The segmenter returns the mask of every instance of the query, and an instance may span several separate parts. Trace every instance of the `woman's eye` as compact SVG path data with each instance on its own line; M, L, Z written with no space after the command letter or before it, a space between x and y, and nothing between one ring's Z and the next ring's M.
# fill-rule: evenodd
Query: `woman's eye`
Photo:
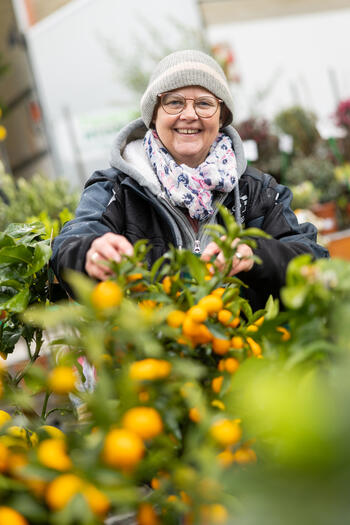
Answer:
M210 100L199 100L201 101L197 101L196 104L199 108L207 108L212 107L216 104L212 101Z
M165 103L166 106L175 108L177 107L181 107L183 106L183 102L181 100L177 99L167 99L166 98Z

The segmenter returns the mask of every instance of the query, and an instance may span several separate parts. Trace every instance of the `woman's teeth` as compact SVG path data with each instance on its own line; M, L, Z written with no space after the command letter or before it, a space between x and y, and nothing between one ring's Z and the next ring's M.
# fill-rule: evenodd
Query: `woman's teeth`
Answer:
M195 134L200 132L200 130L196 129L176 129L177 132L181 134Z

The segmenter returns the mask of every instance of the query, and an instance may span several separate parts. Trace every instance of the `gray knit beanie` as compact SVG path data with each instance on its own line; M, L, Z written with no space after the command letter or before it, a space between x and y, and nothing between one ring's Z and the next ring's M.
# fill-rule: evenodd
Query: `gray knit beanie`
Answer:
M185 50L172 53L161 60L152 74L147 88L141 99L141 115L143 120L147 127L150 127L155 107L157 103L157 95L161 93L188 86L199 86L204 88L223 101L228 109L229 113L222 126L227 126L232 122L233 108L233 99L224 73L221 67L212 57L198 50Z

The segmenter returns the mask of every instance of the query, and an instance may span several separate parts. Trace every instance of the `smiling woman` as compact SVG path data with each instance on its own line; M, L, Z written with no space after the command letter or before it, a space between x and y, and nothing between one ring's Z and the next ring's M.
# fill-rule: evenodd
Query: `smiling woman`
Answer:
M133 244L140 239L148 239L151 248L148 254L149 265L168 250L170 245L191 250L206 261L214 259L214 264L221 270L225 263L224 256L217 244L211 242L205 226L219 222L218 204L222 204L234 215L237 222L249 226L258 226L271 235L271 239L259 238L254 252L247 244L240 244L237 254L233 259L231 275L237 275L249 285L248 296L254 309L263 307L269 295L278 296L280 288L284 285L287 265L294 256L303 253L310 253L315 257L326 257L328 252L316 243L316 229L310 224L300 225L290 207L292 196L289 189L276 183L272 177L248 166L245 158L241 140L237 132L231 125L233 117L233 100L224 72L213 58L197 50L187 50L169 54L155 68L141 102L141 118L128 124L117 136L112 150L111 169L96 172L87 183L74 220L66 224L54 242L52 265L61 284L69 291L61 275L67 267L77 270L103 281L109 278L111 272L105 262L111 259L119 262L122 256L133 254ZM261 266L254 262L253 255L257 255L262 261ZM232 244L235 251L238 239Z

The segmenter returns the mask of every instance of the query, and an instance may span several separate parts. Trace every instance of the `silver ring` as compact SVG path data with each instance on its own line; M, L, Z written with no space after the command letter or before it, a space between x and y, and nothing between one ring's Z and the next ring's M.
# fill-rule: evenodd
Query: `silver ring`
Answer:
M238 251L235 253L235 257L239 260L242 260L243 259L243 255L239 252Z
M98 252L94 252L91 257L91 261L95 263L97 262L98 259L99 261L99 256Z

